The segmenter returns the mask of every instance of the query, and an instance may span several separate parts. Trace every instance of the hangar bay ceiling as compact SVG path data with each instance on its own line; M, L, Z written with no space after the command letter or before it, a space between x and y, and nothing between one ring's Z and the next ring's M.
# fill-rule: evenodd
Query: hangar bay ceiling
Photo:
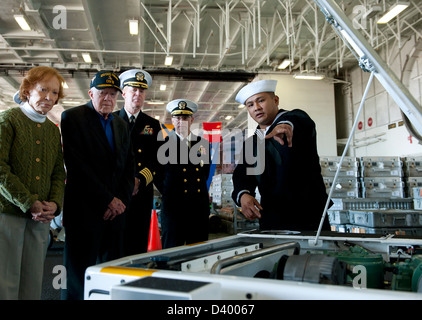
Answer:
M172 99L185 98L198 102L200 108L196 116L196 122L221 122L224 128L245 128L247 124L247 113L233 100L238 90L259 73L308 74L321 74L325 76L324 81L343 81L346 69L358 66L357 60L326 21L323 14L312 0L82 0L2 0L2 9L0 13L0 110L14 106L12 98L27 70L35 65L49 65L60 70L66 81L65 97L57 107L55 117L59 122L61 111L87 101L90 78L99 70L112 70L119 73L131 68L141 68L151 73L154 85L148 90L147 100L143 110L166 124L170 121L165 110L166 103ZM337 2L375 49L386 51L387 63L389 48L402 43L412 37L420 38L422 33L422 3L416 0L408 1L409 7L396 18L385 24L377 24L377 20L394 4L396 0L338 0ZM15 20L20 16L24 17L31 30L23 30ZM278 68L284 60L292 62L284 69ZM135 34L130 33L129 24L135 25ZM166 58L173 58L170 65L165 64ZM118 104L122 106L124 101L120 98ZM88 54L91 60L85 60Z

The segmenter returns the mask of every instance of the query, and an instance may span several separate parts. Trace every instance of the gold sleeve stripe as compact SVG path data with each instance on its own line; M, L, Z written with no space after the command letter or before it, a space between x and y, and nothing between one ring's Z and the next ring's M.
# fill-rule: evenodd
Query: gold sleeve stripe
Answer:
M146 185L147 185L153 181L153 175L152 175L150 170L147 168L145 168L139 172L145 177L146 181Z
M146 185L146 187L149 183L149 178L147 174L148 173L146 173L142 171L140 173L145 177Z

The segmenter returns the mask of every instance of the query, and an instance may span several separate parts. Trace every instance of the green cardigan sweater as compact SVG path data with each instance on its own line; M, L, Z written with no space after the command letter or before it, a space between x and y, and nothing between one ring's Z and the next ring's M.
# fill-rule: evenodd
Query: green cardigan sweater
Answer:
M28 211L36 200L55 202L58 207L56 215L60 214L63 200L64 188L66 175L64 167L60 133L59 128L48 119L43 123L34 122L25 115L19 107L0 112L0 213L19 215L30 218L32 217Z

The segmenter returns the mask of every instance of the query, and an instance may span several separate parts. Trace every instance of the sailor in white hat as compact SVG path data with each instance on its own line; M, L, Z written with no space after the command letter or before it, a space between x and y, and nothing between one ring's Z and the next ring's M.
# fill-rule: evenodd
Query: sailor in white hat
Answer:
M280 144L284 145L284 137L290 147L291 146L293 131L293 123L287 120L278 120L282 114L279 109L279 98L275 93L277 84L277 80L259 80L251 83L242 88L237 94L235 100L240 103L245 105L250 115L259 125L260 129L264 129L266 134L270 127L274 127L271 132L267 137L268 138L274 137ZM274 124L278 124L275 128Z
M241 104L245 104L246 100L250 97L258 93L265 92L275 92L277 84L277 80L263 80L259 81L253 82L245 86L240 90L236 96L235 100Z
M273 80L262 80L248 84L239 91L236 97L236 101L245 105L250 116L258 123L258 129L251 138L251 144L245 142L242 153L246 155L252 143L256 147L264 145L265 149L258 153L262 156L254 163L239 161L233 173L233 189L232 198L238 206L242 208L243 215L248 219L259 219L261 230L317 230L327 198L324 182L322 178L316 144L316 130L314 121L302 110L296 109L290 111L279 109L279 98L275 93L277 81ZM265 165L262 172L253 171L249 173L259 161ZM261 196L260 202L255 197L255 191L257 186ZM309 182L305 186L300 182L305 180ZM330 227L326 222L324 228ZM293 130L295 139L293 143ZM266 159L261 159L264 154Z
M157 120L143 112L142 109L148 91L152 83L152 76L147 72L140 69L132 69L124 72L119 76L122 93L124 100L124 107L120 110L113 113L125 120L129 127L131 132L131 138L136 167L135 176L135 184L130 205L126 211L125 242L125 255L131 255L137 253L147 252L149 228L150 222L151 212L153 208L153 195L154 189L153 184L156 172L159 168L159 164L157 160L157 151L159 147L159 142L158 135L161 131L161 124Z
M194 120L194 113L196 113L198 106L196 103L187 99L177 99L172 101L167 104L166 109L172 116L172 123L174 126L176 132L182 139L188 137L191 131L190 130L192 123Z

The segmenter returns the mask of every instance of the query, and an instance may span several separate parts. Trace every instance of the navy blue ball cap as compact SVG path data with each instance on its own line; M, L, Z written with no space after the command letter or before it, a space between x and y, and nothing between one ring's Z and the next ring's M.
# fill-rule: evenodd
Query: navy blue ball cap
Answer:
M99 90L107 88L114 88L118 90L120 92L122 92L120 86L120 80L118 76L112 72L110 71L100 71L91 79L90 88L94 87Z

